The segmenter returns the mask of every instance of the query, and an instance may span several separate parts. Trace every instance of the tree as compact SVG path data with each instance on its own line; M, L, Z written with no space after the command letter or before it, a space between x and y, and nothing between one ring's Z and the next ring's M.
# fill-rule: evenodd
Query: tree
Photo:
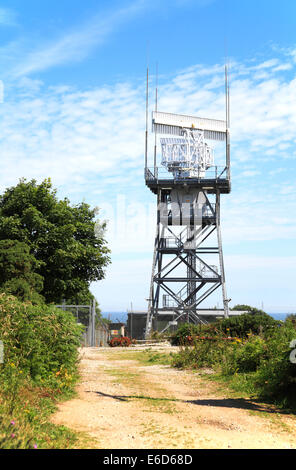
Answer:
M285 320L286 323L290 323L294 326L296 327L296 314L291 314L287 315L287 316Z
M234 337L237 336L241 338L246 338L250 332L256 334L262 333L267 334L279 327L278 326L279 322L277 321L267 314L253 313L247 313L240 315L231 317L227 319L220 320L219 324L221 329L224 333Z
M3 291L14 295L25 301L29 300L35 302L33 303L42 301L42 296L38 294L43 288L43 277L40 275L33 271L41 265L30 252L29 247L25 243L14 240L0 240L0 284Z
M268 315L262 310L260 310L254 307L248 306L250 305L239 304L237 305L236 305L230 310L245 311L249 313L252 314Z
M51 179L45 179L41 184L37 184L36 180L27 181L22 178L17 185L6 190L0 198L0 240L12 240L24 243L28 248L32 260L36 260L33 271L43 279L43 286L40 292L47 302L61 303L63 299L90 298L89 286L91 282L104 278L105 273L104 269L110 262L109 251L104 236L105 225L101 224L102 230L95 232L95 226L100 223L95 219L97 211L84 202L73 206L68 199L58 200L55 189L52 189Z

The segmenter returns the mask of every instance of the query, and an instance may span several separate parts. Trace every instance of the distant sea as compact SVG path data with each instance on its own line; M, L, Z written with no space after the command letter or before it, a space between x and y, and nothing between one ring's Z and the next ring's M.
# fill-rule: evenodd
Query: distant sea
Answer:
M121 322L126 323L127 321L127 312L123 312L121 311L119 312L102 312L102 316L105 318L109 319L113 322ZM272 317L277 320L282 320L284 321L288 314L289 313L267 313Z
M273 317L273 318L277 320L281 320L284 321L285 319L289 314L287 313L269 313L269 315Z
M102 314L103 318L110 319L112 323L113 322L119 322L126 323L127 321L127 314L126 310L125 312L119 311L121 312L108 312L102 311Z

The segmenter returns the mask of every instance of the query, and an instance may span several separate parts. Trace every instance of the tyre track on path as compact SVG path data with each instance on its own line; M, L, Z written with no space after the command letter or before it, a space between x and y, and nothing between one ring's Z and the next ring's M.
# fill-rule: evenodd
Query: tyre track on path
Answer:
M83 348L81 352L80 372L81 380L77 388L77 397L66 402L59 404L57 412L53 415L52 422L90 435L91 448L118 449L219 449L229 448L250 449L296 449L296 421L293 415L281 415L272 407L256 403L250 400L233 398L223 395L217 385L202 378L198 374L161 365L145 365L133 359L133 348ZM131 359L126 359L126 352L130 353ZM125 359L119 359L123 352Z

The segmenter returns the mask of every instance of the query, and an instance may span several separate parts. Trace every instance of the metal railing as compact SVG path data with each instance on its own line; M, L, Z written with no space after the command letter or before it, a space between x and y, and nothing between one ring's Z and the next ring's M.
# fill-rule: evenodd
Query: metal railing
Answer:
M177 301L173 299L170 295L165 294L164 296L163 294L163 307L166 308L174 308L178 306ZM181 298L180 301L181 303Z
M227 166L214 166L206 170L204 176L199 178L195 177L196 178L188 178L188 176L182 176L182 172L176 177L173 172L169 172L165 167L147 167L145 170L145 177L146 181L170 180L177 180L177 181L185 179L196 179L201 181L206 179L215 180L227 180Z

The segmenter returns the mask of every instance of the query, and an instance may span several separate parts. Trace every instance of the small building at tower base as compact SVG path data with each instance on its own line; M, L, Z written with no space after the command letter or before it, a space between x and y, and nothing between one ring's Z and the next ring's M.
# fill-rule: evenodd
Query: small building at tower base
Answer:
M147 317L147 311L128 311L127 328L127 335L133 339L144 340L145 338L145 332ZM171 333L177 330L180 325L184 322L184 318L181 322L181 319L175 320L176 314L172 313L172 311L160 311L158 314L157 325L155 321L152 326L152 331ZM203 310L199 310L199 315L201 320L200 324L205 323L212 323L220 319L224 319L224 309L205 309ZM229 310L229 317L236 316L248 313L247 311L243 311Z

